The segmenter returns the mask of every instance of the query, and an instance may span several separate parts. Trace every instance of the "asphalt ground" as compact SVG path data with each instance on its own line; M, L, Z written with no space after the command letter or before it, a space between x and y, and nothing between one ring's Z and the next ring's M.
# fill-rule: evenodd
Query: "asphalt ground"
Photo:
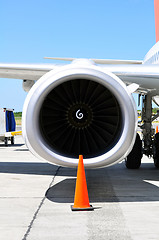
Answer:
M74 194L76 175L76 169L65 168L52 165L33 156L25 146L21 136L15 137L16 145L5 147L2 142L0 145L0 240L41 240L66 239L73 240L84 239L123 240L136 239L143 240L150 239L159 240L159 229L158 225L159 219L159 170L155 169L152 160L145 157L144 156L140 170L129 170L125 168L124 162L108 168L92 170L86 170L86 174L90 201L94 208L94 211L86 212L72 212L70 207L74 200Z

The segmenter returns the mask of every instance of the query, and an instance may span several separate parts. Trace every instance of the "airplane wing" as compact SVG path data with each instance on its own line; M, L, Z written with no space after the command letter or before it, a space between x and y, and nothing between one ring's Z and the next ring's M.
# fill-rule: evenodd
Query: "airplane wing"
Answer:
M0 63L0 78L9 78L18 79L37 80L41 77L46 73L51 70L55 68L56 65L54 64L12 64Z
M120 78L124 83L128 85L132 83L135 83L139 85L139 89L137 89L141 92L146 92L150 90L159 89L159 69L158 65L152 64L154 65L138 64L140 63L134 64L125 64L119 63L121 64L104 64L98 65L103 71L110 72L114 74ZM0 63L0 78L9 78L18 79L37 80L41 77L46 73L52 70L57 67L59 67L63 65L51 64L12 64Z
M141 64L144 62L141 60L126 60L110 59L88 59L90 60L97 64ZM77 59L78 58L73 58L57 57L44 57L44 59L56 60L65 61L72 61Z
M106 65L102 67L105 71L111 72L115 74L117 76L124 82L128 85L134 83L138 84L140 86L139 87L138 91L146 93L144 92L147 92L153 90L159 89L159 68L157 64L145 65L147 64L137 65L134 64L130 65L114 65L106 66Z

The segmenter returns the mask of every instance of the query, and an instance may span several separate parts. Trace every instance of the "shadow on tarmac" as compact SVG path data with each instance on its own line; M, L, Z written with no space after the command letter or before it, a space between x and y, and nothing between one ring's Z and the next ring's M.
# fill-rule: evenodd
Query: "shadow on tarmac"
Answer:
M125 168L124 164L118 164L117 167L113 167L101 169L91 170L86 170L87 180L88 189L90 202L132 202L159 201L159 188L151 183L145 181L154 181L155 183L159 182L159 174L158 170L154 168L152 164L142 164L142 168L137 170L129 170ZM51 187L47 190L45 195L47 199L53 202L64 203L74 203L75 183L75 178L72 179L66 179L55 185Z
M154 168L153 164L147 163L143 163L140 169L136 170L130 170L126 169L124 163L123 163L107 168L90 170L86 170L86 174L89 196L90 202L132 202L159 201L159 170ZM76 174L76 169L60 167L57 176L56 174L58 166L53 165L48 163L20 162L0 162L0 173L26 174L35 175L47 175L60 177L60 175L67 178L52 186L47 190L45 195L47 199L53 202L64 203L73 203L74 199L75 186Z
M41 175L47 175L54 176L55 173L58 168L59 167L48 163L47 163L25 162L0 162L0 173L5 173L22 174ZM59 176L68 176L75 177L76 175L76 169L72 169L68 168L64 171L60 171Z
M6 148L13 147L21 147L25 144L13 144L15 145L8 144L8 146L5 146L5 144L0 144L0 149L2 147ZM18 151L18 149L17 149L13 151ZM27 148L24 150L28 150L29 151Z

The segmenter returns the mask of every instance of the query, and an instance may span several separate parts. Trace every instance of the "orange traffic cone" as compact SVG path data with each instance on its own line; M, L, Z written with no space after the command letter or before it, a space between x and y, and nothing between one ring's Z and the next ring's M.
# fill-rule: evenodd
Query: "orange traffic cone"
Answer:
M158 133L158 126L156 126L156 133Z
M75 195L74 200L74 204L75 205L71 206L72 211L92 210L95 209L89 204L89 200L87 186L86 180L84 167L83 160L83 155L79 155L79 159L77 175L76 184Z

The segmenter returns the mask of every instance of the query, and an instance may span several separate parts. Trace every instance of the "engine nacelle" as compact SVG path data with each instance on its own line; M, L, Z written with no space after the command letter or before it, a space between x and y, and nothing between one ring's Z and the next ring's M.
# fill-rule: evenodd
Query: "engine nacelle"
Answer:
M90 65L85 65L71 64L64 67L57 68L44 75L32 88L28 94L24 105L23 114L23 135L27 145L33 154L41 157L54 164L69 167L76 167L78 163L78 155L81 154L84 156L84 163L87 168L95 168L109 166L124 159L131 150L135 141L137 125L137 111L131 94L123 82L118 77L111 73L105 72L96 66Z

